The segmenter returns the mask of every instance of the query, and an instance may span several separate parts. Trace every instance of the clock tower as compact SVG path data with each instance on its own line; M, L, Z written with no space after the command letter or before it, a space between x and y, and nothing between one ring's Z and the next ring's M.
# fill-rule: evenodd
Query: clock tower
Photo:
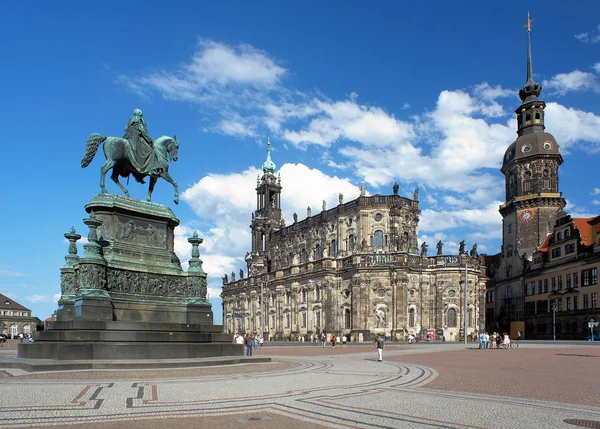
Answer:
M499 278L509 278L521 274L523 265L521 261L522 256L531 257L533 253L544 241L548 233L552 231L558 212L567 204L559 191L559 167L563 161L558 145L554 137L545 131L544 112L546 104L538 98L543 87L533 79L530 35L531 21L528 16L527 27L528 42L527 47L527 73L525 85L518 93L522 103L516 110L518 138L508 148L505 153L501 170L505 177L505 203L499 207L503 220L503 242Z

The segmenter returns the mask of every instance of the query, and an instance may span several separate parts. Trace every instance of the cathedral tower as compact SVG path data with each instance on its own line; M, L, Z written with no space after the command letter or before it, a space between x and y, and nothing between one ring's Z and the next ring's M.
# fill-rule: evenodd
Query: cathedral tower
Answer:
M525 85L518 93L522 103L516 110L518 138L508 148L505 153L501 170L505 177L505 194L506 202L499 208L503 221L503 245L500 278L508 278L519 275L522 270L521 258L525 255L530 257L536 248L541 245L554 225L557 213L567 204L559 191L559 167L563 161L557 142L551 134L545 132L544 111L546 104L538 98L543 87L533 79L530 35L531 21L528 15L527 28L528 41L527 48L527 73Z
M267 151L267 158L262 166L263 176L257 178L257 185L256 189L257 197L257 205L256 210L252 215L252 222L250 226L252 233L252 253L246 257L249 273L253 271L257 273L270 271L269 262L266 258L266 252L270 239L271 233L280 229L284 224L281 209L281 180L280 176L275 176L276 165L271 159L271 146L269 137Z

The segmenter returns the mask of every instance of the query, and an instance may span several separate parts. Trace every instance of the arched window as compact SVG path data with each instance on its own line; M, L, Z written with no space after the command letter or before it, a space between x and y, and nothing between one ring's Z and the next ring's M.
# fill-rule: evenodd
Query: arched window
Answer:
M509 277L513 275L513 270L512 265L509 265L507 268L506 273L508 278Z
M285 295L285 303L289 305L290 303L291 294L288 292L286 292Z
M409 327L414 327L415 325L415 309L413 308L412 307L409 311Z
M322 256L321 247L318 243L315 247L315 259L320 259Z
M506 290L506 298L512 298L513 296L512 287L509 285Z
M467 322L469 327L473 327L473 308L469 308L468 311L468 318Z
M307 324L307 314L306 310L303 310L301 313L302 327L305 328L306 328Z
M291 326L291 322L290 315L288 312L286 315L286 328L290 328Z
M383 231L379 230L377 230L374 232L373 241L373 246L378 247L382 247L384 246Z
M337 242L334 238L331 243L331 248L332 256L338 255L337 254L338 251L337 246Z
M454 308L450 308L447 312L447 326L450 327L457 327L457 314L455 309Z
M316 300L319 301L321 300L321 291L320 287L317 287L316 290Z
M351 327L351 316L350 309L346 308L344 310L344 328L346 329L350 329Z
M307 292L304 288L301 293L302 301L302 302L306 302L307 300Z
M346 250L352 251L354 247L355 239L354 235L352 234L350 234L348 238L348 249Z
M301 263L305 263L308 262L308 255L306 249L302 249L301 252Z

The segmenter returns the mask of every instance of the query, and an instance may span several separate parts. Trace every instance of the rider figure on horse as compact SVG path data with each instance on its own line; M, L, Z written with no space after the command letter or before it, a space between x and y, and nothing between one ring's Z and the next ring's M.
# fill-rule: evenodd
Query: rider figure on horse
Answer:
M133 115L129 120L125 130L125 135L122 137L129 142L130 150L130 161L133 167L138 173L148 174L152 172L151 168L155 163L155 154L152 139L147 130L146 124L143 118L143 112L139 109L135 109Z

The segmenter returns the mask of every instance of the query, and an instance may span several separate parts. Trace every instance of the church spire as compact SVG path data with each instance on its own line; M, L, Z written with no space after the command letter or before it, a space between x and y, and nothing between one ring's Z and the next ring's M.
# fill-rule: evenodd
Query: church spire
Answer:
M540 84L534 81L533 77L532 64L531 43L531 39L530 35L531 31L531 24L533 21L530 17L529 11L528 14L528 19L526 23L523 27L527 28L527 35L528 39L527 50L527 73L526 82L522 89L519 92L519 97L523 102L535 100L540 95L542 88Z
M262 164L262 169L265 175L271 175L275 172L276 167L275 163L271 160L271 150L270 137L268 137L267 157L266 161Z

